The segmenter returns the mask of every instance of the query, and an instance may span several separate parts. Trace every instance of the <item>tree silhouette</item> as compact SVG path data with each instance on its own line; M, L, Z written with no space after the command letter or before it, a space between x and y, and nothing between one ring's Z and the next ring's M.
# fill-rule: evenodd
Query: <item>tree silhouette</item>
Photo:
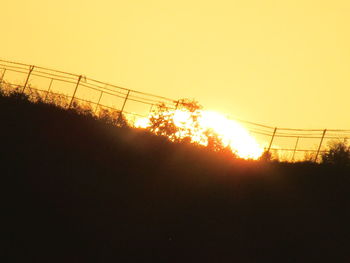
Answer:
M174 120L174 116L175 112L174 111L170 111L168 107L163 103L158 105L157 104L157 108L150 118L150 125L148 128L149 130L157 135L161 136L165 136L169 138L169 139L173 141L177 141L177 137L176 135L180 129L175 125Z
M231 148L223 143L219 135L211 129L203 130L203 127L200 126L199 119L202 113L201 111L202 107L197 101L189 99L182 99L178 101L176 110L170 109L163 104L159 104L156 110L155 110L150 118L150 126L147 128L154 134L168 137L171 141L199 144L199 139L203 141L203 144L207 143L207 148L212 151L219 152L235 156ZM184 121L184 125L176 125L174 118L178 111L184 112L188 115L188 119Z
M200 127L199 126L198 119L200 115L200 110L203 107L196 102L196 101L188 99L182 99L177 102L177 109L171 109L163 103L158 105L156 109L153 113L150 118L150 125L148 128L149 130L157 135L164 136L168 137L171 141L180 142L182 141L187 142L192 142L193 135L197 133ZM175 124L174 115L179 111L185 112L189 113L189 118L186 122L186 124L181 127Z

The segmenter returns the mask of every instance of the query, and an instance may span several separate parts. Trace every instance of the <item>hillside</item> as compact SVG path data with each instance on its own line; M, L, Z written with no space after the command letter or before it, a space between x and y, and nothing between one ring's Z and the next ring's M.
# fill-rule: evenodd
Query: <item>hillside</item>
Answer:
M1 234L4 244L1 262L146 262L265 262L348 262L350 212L347 207L350 201L349 184L349 170L306 163L295 164L258 162L227 159L223 156L186 144L175 144L141 130L115 127L89 117L42 103L34 104L16 97L0 97L1 175L1 202L3 222L1 228Z

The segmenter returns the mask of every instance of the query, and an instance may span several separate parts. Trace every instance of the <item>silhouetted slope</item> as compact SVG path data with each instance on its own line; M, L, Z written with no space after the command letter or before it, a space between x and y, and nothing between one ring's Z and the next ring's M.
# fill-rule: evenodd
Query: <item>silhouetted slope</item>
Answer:
M1 226L1 237L4 242L1 262L146 262L282 262L347 262L349 258L349 171L309 164L269 164L236 160L227 160L223 157L186 144L173 144L164 139L139 130L113 127L85 116L44 104L33 104L13 98L0 98L1 178L1 216L4 220Z

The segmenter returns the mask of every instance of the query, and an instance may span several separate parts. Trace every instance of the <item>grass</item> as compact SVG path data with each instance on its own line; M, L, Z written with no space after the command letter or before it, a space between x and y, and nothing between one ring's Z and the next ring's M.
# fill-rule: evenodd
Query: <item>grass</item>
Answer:
M308 163L290 164L286 163L233 160L199 147L183 143L177 144L144 131L125 127L117 127L107 121L98 120L94 117L40 102L33 103L20 96L2 96L0 98L0 127L1 201L2 215L1 236L3 240L1 262L247 262L348 262L348 254L350 213L348 207L350 199L349 184L349 169Z

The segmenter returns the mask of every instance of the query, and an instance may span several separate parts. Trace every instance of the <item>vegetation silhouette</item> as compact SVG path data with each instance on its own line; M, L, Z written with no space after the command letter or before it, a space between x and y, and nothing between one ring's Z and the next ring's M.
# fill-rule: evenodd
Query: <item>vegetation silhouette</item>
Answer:
M219 152L227 157L237 158L236 154L229 146L225 146L217 133L211 129L208 129L202 132L198 119L200 119L202 106L197 101L185 98L178 101L176 109L170 109L163 104L158 105L149 118L150 124L147 130L159 136L165 136L171 141L175 142L190 143L199 146L198 142L192 139L197 135L201 134L207 142L206 148L210 151ZM175 123L175 116L177 111L180 111L184 113L188 113L188 120L184 126L180 126Z
M102 120L75 109L65 110L53 103L32 102L28 97L20 93L6 94L0 93L1 144L0 153L1 177L1 233L2 243L1 262L215 262L347 262L349 258L348 251L350 213L347 207L350 201L349 182L349 167L308 163L297 163L265 162L227 158L221 153L211 151L206 148L184 142L176 143L145 130L136 129Z
M273 158L271 152L270 152L266 150L265 150L261 156L260 156L259 160L264 162L268 162L273 160Z
M344 141L332 141L329 145L329 149L328 151L321 154L322 162L323 164L327 164L339 166L350 166L350 147L347 141L346 140Z
M168 137L171 141L178 142L192 142L192 138L194 133L199 129L198 117L200 116L200 111L203 107L196 101L188 99L182 99L178 101L176 110L170 109L163 104L158 104L156 109L153 112L150 118L150 125L147 129L157 135L164 136ZM175 122L175 115L178 110L189 113L189 118L188 123L192 123L192 125L184 127L179 127Z

